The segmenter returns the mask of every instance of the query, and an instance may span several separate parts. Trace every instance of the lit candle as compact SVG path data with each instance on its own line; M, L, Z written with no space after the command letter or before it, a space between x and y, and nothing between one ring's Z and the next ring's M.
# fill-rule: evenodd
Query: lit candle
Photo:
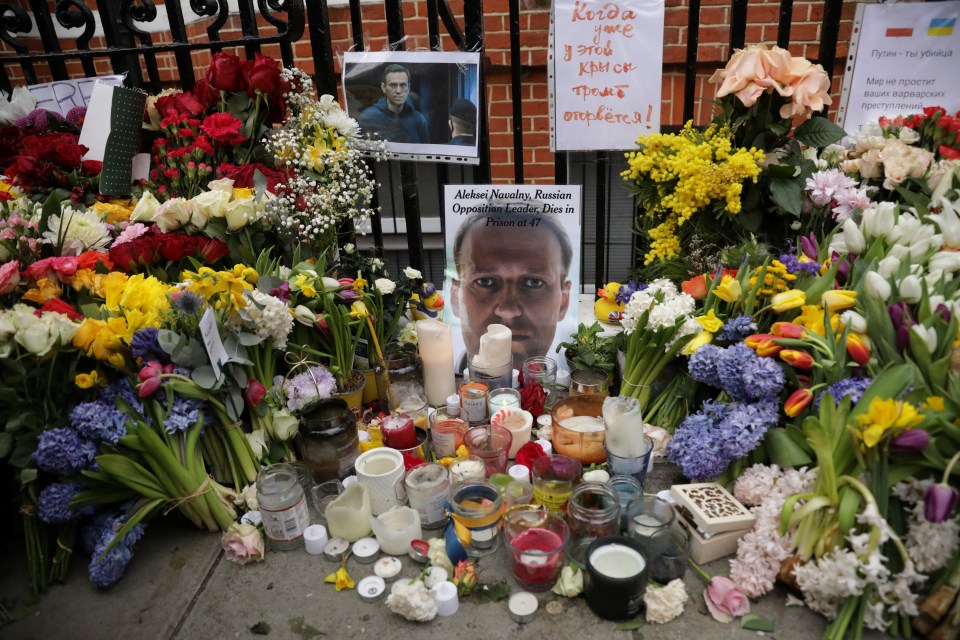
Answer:
M384 444L389 447L400 450L412 449L418 446L418 440L413 419L406 414L392 414L384 417L381 423L381 428Z
M520 393L515 389L502 388L490 391L488 397L488 415L492 416L501 409L509 407L520 409L521 405Z
M473 357L472 364L480 368L488 368L501 366L512 362L512 332L507 326L499 324L489 324L485 334L480 337L479 352Z
M452 339L450 326L433 319L417 321L417 336L419 353L423 366L424 388L428 400L431 405L440 405L444 403L446 398L456 392L454 372Z

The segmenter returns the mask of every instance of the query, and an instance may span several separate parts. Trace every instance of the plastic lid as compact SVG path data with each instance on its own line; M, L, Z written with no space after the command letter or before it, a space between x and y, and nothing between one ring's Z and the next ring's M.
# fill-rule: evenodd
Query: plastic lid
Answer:
M460 411L460 398L458 394L453 394L448 396L446 400L446 408L447 414L453 417L458 416Z

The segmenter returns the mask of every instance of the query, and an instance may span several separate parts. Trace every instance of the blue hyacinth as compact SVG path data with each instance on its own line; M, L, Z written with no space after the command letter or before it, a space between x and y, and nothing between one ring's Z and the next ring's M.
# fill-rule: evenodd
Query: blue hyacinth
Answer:
M126 427L127 413L117 410L113 403L109 404L103 400L99 400L92 402L84 402L75 406L70 415L70 424L82 436L98 444L104 441L115 446L119 441L120 437L126 435Z
M157 361L164 365L170 363L170 356L160 347L158 339L158 329L155 327L146 327L135 332L130 342L130 348L132 355L138 358L143 362Z
M716 341L721 342L732 343L739 342L757 331L757 326L751 315L739 315L728 320L716 335Z
M724 350L712 344L707 344L698 349L690 358L688 364L688 369L691 376L694 380L713 387L720 388L720 379L717 370L719 359Z
M186 431L196 423L202 409L207 423L211 413L206 408L206 403L200 399L176 395L172 404L167 411L164 421L164 428L167 434L172 435Z
M772 358L761 357L755 356L747 359L743 363L741 374L746 394L752 400L768 400L777 398L783 389L785 382L785 376L782 369Z
M122 577L133 555L133 547L142 536L146 527L142 522L134 526L115 546L105 553L103 552L112 541L126 520L126 509L114 514L102 514L93 519L82 531L82 538L85 548L91 555L91 560L88 568L91 581L99 587L105 588L113 585Z
M93 513L93 507L82 507L78 509L69 508L70 501L84 488L80 484L65 482L58 482L47 485L39 494L37 503L39 517L48 524L60 524L87 516Z
M855 405L861 398L868 387L872 384L873 379L869 377L861 377L859 378L846 378L839 380L828 387L825 391L817 395L815 402L815 407L819 410L820 403L825 393L829 392L838 406L845 396L850 397L851 402L851 406Z
M41 470L60 475L68 476L73 475L87 468L92 464L97 452L96 446L92 441L82 437L74 430L66 427L45 430L39 434L37 449L31 455Z
M743 375L746 363L757 358L756 354L743 343L738 343L724 349L718 360L717 371L721 387L734 400L743 401L752 399Z

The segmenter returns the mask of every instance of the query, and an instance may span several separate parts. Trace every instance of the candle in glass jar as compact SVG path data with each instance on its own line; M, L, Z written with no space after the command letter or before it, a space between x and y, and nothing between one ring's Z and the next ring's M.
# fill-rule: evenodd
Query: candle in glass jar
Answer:
M502 388L490 391L488 397L488 415L492 416L497 413L500 409L507 408L513 408L520 409L521 401L519 390Z
M384 444L389 447L400 450L412 449L418 446L418 440L413 420L409 415L403 414L392 414L383 418L381 424L381 428Z
M649 537L664 528L665 524L655 517L651 515L640 514L633 517L630 529L631 533L637 537Z
M511 540L511 546L515 549L514 553L518 553L517 562L514 567L514 574L518 581L530 588L534 585L543 584L553 584L562 569L564 560L563 547L563 539L555 533L546 529L538 528L530 528L520 533Z
M423 365L424 390L430 405L440 405L444 403L445 399L456 391L454 373L452 339L450 326L434 319L417 321L417 334L419 354Z
M450 473L454 482L463 482L473 479L477 479L481 480L485 478L485 466L482 460L475 458L473 459L464 459L454 462L450 467Z

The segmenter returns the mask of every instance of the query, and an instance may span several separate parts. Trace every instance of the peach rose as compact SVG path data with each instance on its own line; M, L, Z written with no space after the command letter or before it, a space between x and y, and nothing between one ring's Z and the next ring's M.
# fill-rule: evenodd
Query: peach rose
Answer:
M252 561L258 562L264 560L264 543L262 535L256 526L248 524L235 523L222 535L221 545L225 552L228 559L237 564L244 565Z
M746 107L752 106L762 93L772 89L777 91L782 95L789 95L789 87L791 55L785 50L778 47L770 49L762 44L736 50L725 68L716 72L710 81L721 84L717 92L717 98L734 93Z
M785 118L801 115L805 118L809 118L814 112L818 112L833 102L829 94L830 88L830 80L821 65L814 65L805 60L807 66L801 70L802 65L797 66L798 75L791 82L792 94L792 101L781 108L780 115Z

